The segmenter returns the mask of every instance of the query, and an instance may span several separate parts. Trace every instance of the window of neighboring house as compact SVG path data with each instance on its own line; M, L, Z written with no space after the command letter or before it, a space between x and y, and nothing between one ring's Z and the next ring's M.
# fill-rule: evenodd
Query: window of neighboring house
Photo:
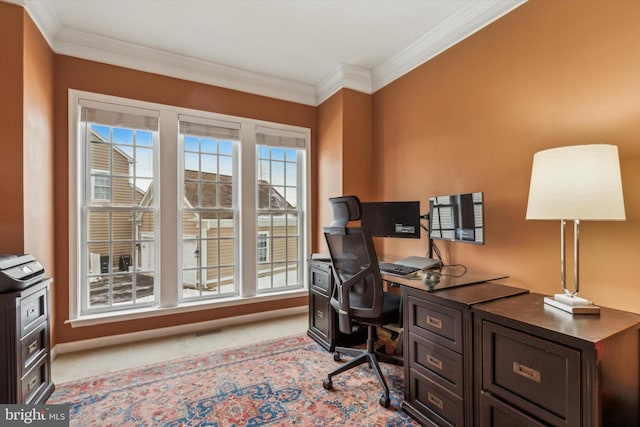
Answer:
M103 171L91 170L92 188L92 197L91 195L93 201L111 201L111 179L108 171Z
M256 191L258 195L258 233L264 233L263 238L270 249L270 256L263 259L258 258L258 292L262 292L303 287L303 250L304 245L303 208L304 193L302 166L305 156L305 140L302 135L290 132L284 132L260 126L257 130L257 174Z
M269 232L263 232L259 231L258 234L257 255L257 259L259 263L263 263L268 261L269 257Z
M230 301L255 297L260 295L304 288L303 261L308 251L307 191L308 181L308 129L70 90L70 117L77 117L76 132L70 131L70 318L72 322L86 315L100 314L105 318L124 309L170 308L202 301Z

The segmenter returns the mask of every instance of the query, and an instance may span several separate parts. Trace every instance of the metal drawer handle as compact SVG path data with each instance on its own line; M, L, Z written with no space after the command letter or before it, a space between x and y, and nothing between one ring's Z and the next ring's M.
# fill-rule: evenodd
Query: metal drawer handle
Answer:
M441 329L442 329L442 320L438 318L437 318L427 315L427 324L436 328Z
M324 312L320 310L317 311L317 316L321 319L325 318L324 317Z
M34 377L28 384L28 391L32 391L35 386L36 386L38 381L38 377Z
M427 362L431 365L438 369L438 370L442 370L442 365L443 367L442 361L436 358L429 354L427 356Z
M534 369L526 366L514 361L513 364L513 370L516 374L533 381L540 383L541 381L541 375L540 371Z
M428 401L435 405L438 409L443 410L443 402L441 399L429 392L428 391L427 399L428 397Z
M27 308L27 318L36 313L36 307L34 306Z
M28 354L31 354L35 352L38 348L38 341L36 340L28 346Z

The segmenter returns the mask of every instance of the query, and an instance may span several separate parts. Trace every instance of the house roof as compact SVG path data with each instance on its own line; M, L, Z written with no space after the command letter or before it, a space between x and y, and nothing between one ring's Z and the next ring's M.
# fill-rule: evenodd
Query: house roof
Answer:
M232 177L228 175L221 175L213 173L204 172L200 172L193 170L185 170L185 198L191 207L201 206L210 207L208 206L232 207ZM264 180L260 180L258 185L259 207L267 209L293 209L293 207L276 188L270 185L270 183ZM198 203L201 191L202 203ZM216 203L219 196L219 204ZM198 184L202 182L202 187Z

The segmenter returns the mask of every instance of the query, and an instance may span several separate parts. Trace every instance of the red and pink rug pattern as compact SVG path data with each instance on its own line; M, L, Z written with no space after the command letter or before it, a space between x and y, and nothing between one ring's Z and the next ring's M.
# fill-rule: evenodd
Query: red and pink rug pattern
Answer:
M71 426L206 426L229 427L272 426L410 426L418 425L400 409L402 394L402 367L383 364L383 370L391 390L391 408L385 409L378 402L382 392L374 374L364 365L333 378L333 390L327 391L321 386L326 373L342 362L335 362L332 355L304 334L213 353L204 354L56 385L56 390L47 403L70 405Z

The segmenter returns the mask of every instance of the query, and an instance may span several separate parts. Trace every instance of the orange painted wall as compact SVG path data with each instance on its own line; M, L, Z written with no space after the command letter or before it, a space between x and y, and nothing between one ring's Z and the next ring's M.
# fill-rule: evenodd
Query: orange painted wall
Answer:
M341 89L318 107L318 147L317 158L319 174L318 187L315 200L319 225L316 229L316 244L313 248L314 252L328 252L322 233L322 227L330 223L332 218L328 197L356 194L362 201L370 201L374 196L372 177L374 171L371 132L371 96L363 93L347 89Z
M24 205L24 252L33 255L45 268L47 277L55 277L54 231L54 197L56 193L54 185L53 154L53 68L54 54L29 16L24 13L24 71L23 140L23 183ZM51 298L55 301L56 289L60 285L55 281L51 287ZM50 307L52 319L56 317L57 312L54 304ZM53 326L50 331L53 343L55 342L56 330Z
M0 159L0 196L2 203L0 210L0 253L24 253L23 176L23 90L23 8L0 2L0 56L3 65L0 70L0 135L0 145L2 152Z
M68 283L68 133L67 129L68 105L68 89L82 90L147 101L300 126L311 128L311 144L315 145L316 109L312 107L202 84L65 56L59 55L55 58L55 164L56 197L55 201L56 217L56 280L60 283ZM219 309L211 309L176 315L87 327L73 328L63 322L68 318L68 288L58 287L55 302L59 314L56 318L57 342L61 343L103 336L210 320L269 310L306 305L306 296L279 302L257 303ZM316 172L312 170L312 181Z
M444 242L438 243L448 263L462 263L471 268L510 274L509 283L545 293L559 292L559 221L525 221L532 155L539 150L559 146L592 143L605 143L619 145L627 218L625 222L586 222L581 226L581 295L605 306L640 312L640 292L636 269L640 255L640 76L640 1L530 1L447 51L382 89L373 95L373 141L375 152L376 182L380 199L419 199L426 213L430 196L483 190L485 198L486 244L482 246ZM385 254L403 256L425 252L425 238L418 241L385 240L382 244Z

